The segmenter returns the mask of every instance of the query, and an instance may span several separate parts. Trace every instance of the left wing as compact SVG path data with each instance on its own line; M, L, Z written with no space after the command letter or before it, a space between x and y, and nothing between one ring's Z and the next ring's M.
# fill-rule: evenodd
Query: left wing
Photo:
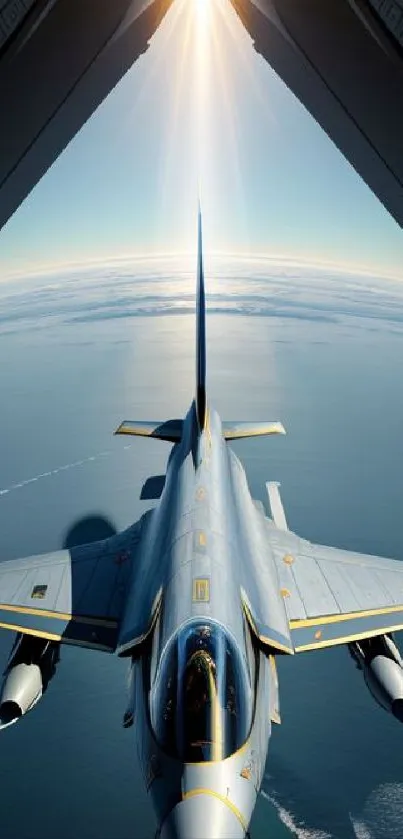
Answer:
M123 608L134 551L139 538L140 522L122 533L98 542L52 553L3 562L0 565L0 627L52 640L112 652L116 648L118 630Z
M403 629L403 562L314 544L300 538L290 532L281 532L270 523L268 526L278 574L280 590L284 599L295 653L345 643Z

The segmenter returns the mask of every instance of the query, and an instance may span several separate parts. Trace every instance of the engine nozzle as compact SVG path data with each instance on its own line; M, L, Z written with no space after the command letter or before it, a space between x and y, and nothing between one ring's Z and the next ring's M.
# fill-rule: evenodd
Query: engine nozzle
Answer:
M378 704L396 717L399 721L403 722L403 662L396 644L390 635L383 635L349 644L350 653L363 673L365 682L371 694Z
M34 637L18 634L13 646L5 672L0 694L0 730L12 725L33 708L42 696L55 672L59 657L59 644Z

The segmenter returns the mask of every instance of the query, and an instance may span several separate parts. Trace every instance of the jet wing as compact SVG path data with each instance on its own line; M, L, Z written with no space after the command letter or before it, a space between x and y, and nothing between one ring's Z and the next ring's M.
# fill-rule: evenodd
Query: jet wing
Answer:
M314 544L299 538L295 534L282 532L270 525L270 542L273 546L281 593L284 599L295 653L327 647L403 629L403 562Z
M0 627L15 631L85 647L112 652L116 647L119 624L123 609L131 566L140 531L140 522L121 534L90 544L52 553L3 562L0 565Z

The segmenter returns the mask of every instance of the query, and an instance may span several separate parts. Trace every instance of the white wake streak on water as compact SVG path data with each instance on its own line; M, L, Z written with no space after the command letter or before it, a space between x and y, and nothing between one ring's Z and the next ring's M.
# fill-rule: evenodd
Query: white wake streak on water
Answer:
M280 820L291 833L299 839L335 839L334 836L326 831L307 827L303 821L297 822L296 817L279 802L276 794L266 792L261 789L260 793L275 809ZM365 819L353 817L350 812L349 817L356 839L377 839L377 835L373 832L372 828ZM379 790L375 790L375 795L370 796L370 800L376 799L375 810L382 821L382 814L391 810L390 803L390 799L385 809L385 801L381 801L381 807L379 807ZM382 838L386 838L386 834L382 833ZM396 801L396 795L394 795L394 801ZM397 837L397 833L392 835Z
M328 833L321 830L313 830L307 827L303 824L298 825L293 816L287 809L280 804L275 796L269 794L263 790L261 790L261 795L275 808L280 819L285 826L299 839L332 839L331 834Z
M18 482L0 490L0 496L6 495L16 490L34 483L44 478L59 474L64 471L79 467L91 462L96 461L103 457L107 457L116 452L111 450L106 450L80 460L60 466L52 470L47 471L23 481ZM131 445L125 445L124 450L129 449Z
M372 833L366 824L357 819L353 818L350 814L351 823L355 833L356 839L376 839Z
M361 812L358 817L350 815L351 822L356 832L357 839L402 839L403 833L403 784L399 782L387 782L374 789L368 797Z

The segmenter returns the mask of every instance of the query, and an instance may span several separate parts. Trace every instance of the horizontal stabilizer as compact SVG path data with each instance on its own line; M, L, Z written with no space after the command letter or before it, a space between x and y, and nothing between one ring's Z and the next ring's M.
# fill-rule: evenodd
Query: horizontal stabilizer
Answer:
M223 435L226 440L231 440L259 436L264 436L274 434L286 434L285 430L283 426L280 422L224 422L222 425Z
M126 421L122 422L115 432L116 435L129 435L147 437L153 437L158 439L176 443L180 441L182 436L183 420L178 419L174 419L163 422L144 421L140 422L132 421Z
M272 517L277 528L278 528L287 532L288 528L284 510L279 491L280 484L277 482L267 482L266 486L268 493Z

